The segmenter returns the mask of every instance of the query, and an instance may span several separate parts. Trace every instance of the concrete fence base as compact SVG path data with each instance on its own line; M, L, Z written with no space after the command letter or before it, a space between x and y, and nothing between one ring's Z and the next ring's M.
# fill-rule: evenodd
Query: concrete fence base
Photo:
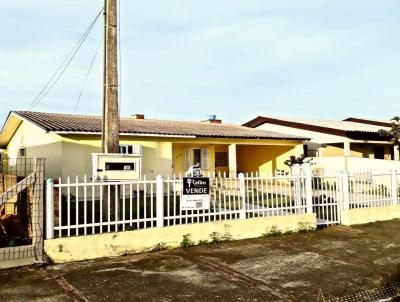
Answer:
M45 251L48 257L56 263L85 260L105 257L120 256L126 254L143 252L153 250L158 247L173 248L179 247L184 235L190 234L190 239L196 244L201 240L210 240L210 235L215 232L234 240L259 237L263 234L271 231L271 229L277 229L283 232L296 231L306 228L316 228L316 215L313 213L309 214L256 218L241 220L224 221L183 225L123 232L61 238L45 240Z
M390 205L388 206L376 207L362 208L347 210L342 210L341 215L341 223L348 226L353 225L370 223L380 221L386 221L396 219L400 219L400 205Z

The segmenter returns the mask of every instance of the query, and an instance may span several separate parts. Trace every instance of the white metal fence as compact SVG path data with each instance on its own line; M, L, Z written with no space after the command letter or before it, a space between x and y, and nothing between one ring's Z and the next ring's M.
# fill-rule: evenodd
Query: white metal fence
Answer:
M237 177L222 176L211 179L211 204L208 210L183 210L180 205L182 193L182 178L164 178L160 175L154 180L147 180L123 182L88 182L85 177L81 182L77 177L73 182L68 178L66 182L48 180L47 187L47 238L82 235L131 230L187 224L229 220L244 219L256 217L294 215L312 211L312 196L309 195L307 208L306 176L291 177L287 176L268 177L255 175L246 176L242 174Z
M211 204L208 210L182 210L180 205L182 193L182 177L164 178L160 175L154 180L146 180L119 182L97 182L87 181L85 177L81 182L77 177L72 181L68 178L66 182L48 180L47 193L47 238L84 235L187 224L260 217L292 215L306 213L316 213L318 225L328 225L340 223L340 211L364 207L374 207L398 204L399 196L398 182L400 176L395 171L355 173L338 173L334 175L323 175L313 174L310 168L291 175L271 176L254 174L232 177L224 175L211 178Z
M398 204L399 196L399 177L398 172L394 171L366 171L354 172L349 174L348 188L344 188L349 191L349 208L377 207L380 206L394 205Z

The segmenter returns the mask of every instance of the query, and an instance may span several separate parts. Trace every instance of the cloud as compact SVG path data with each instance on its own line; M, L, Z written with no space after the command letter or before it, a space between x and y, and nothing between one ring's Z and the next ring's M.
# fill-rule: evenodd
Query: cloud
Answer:
M222 0L216 1L202 0L167 0L127 1L121 0L122 44L122 112L124 116L136 112L143 112L152 117L199 120L204 113L215 113L229 121L239 123L259 114L289 115L339 118L359 114L378 118L390 116L397 111L398 90L396 81L399 77L399 43L397 38L400 30L398 3L394 1L306 1ZM103 1L51 0L33 2L20 0L3 4L0 14L4 25L0 33L8 43L0 48L0 102L3 118L10 109L26 109L101 7ZM84 77L98 42L102 37L102 26L100 22L73 64L50 94L36 109L71 112L81 88ZM80 107L82 113L100 113L102 97L102 56L100 55L90 77Z

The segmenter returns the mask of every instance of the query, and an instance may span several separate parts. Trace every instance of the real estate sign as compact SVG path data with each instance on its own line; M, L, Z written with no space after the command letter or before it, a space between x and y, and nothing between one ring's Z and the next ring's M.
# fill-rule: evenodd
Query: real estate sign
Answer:
M181 200L180 205L181 210L204 210L210 208L210 179L206 177L183 177L183 187L182 196Z

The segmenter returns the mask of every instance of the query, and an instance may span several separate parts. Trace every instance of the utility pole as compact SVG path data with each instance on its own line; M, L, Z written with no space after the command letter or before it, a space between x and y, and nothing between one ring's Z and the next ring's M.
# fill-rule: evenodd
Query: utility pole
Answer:
M105 24L104 31L104 88L103 111L102 153L119 153L119 129L120 123L118 105L118 80L117 29L118 22L117 18L117 0L105 0L104 9L104 20Z
M104 0L104 57L104 89L103 110L102 153L119 153L119 128L120 124L118 104L118 54L117 49L118 45L117 36L118 26L117 7L117 0ZM114 221L119 219L119 212L116 211L120 198L118 188L112 186L104 191L104 200L110 199L107 207L107 202L103 202L103 221L107 220ZM108 216L106 211L109 211Z

